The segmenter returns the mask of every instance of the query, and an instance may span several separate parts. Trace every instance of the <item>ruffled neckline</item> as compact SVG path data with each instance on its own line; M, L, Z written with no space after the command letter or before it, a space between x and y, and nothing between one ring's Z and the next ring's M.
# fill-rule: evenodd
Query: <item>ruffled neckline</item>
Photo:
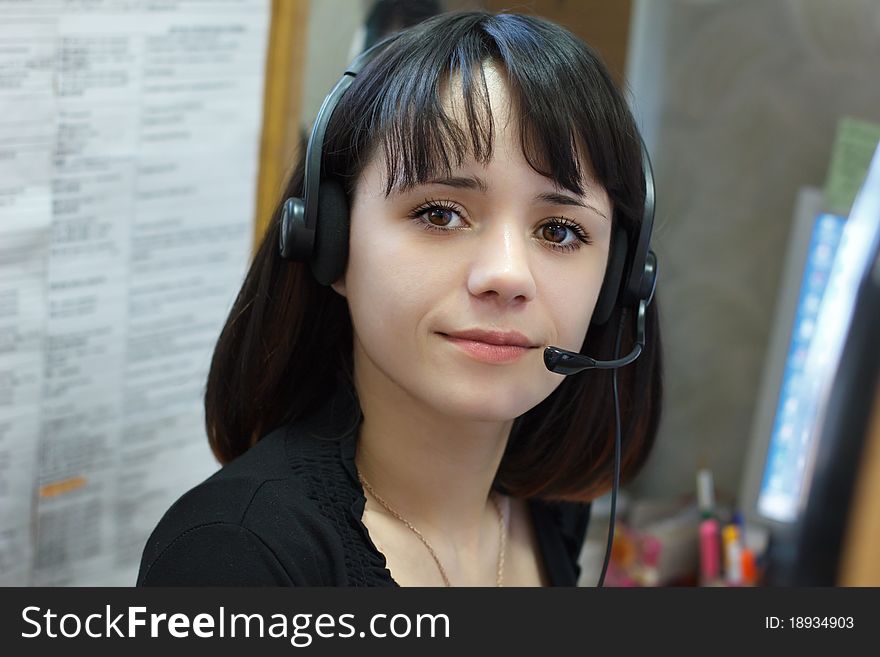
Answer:
M345 374L338 374L334 391L314 413L288 427L288 459L292 468L309 483L310 496L337 527L346 549L346 565L350 585L385 586L399 587L387 566L387 559L374 543L362 519L366 503L366 496L359 478L355 459L359 432L363 417L352 382ZM532 498L526 500L538 543L542 562L551 586L561 584L558 573L551 567L551 559L560 557L559 545L553 542L554 536L568 544L577 537L565 535L564 504ZM302 436L313 439L303 441Z

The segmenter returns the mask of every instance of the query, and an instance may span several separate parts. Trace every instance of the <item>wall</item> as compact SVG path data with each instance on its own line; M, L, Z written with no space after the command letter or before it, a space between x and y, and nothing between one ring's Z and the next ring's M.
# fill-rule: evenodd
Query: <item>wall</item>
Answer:
M748 0L737 2L707 2L703 0L652 0L637 3L627 78L633 93L635 109L654 159L658 201L654 243L660 259L660 297L666 364L666 405L657 448L646 468L630 488L637 493L671 497L694 492L694 471L701 461L713 468L721 497L736 495L744 461L797 191L804 185L823 186L838 118L848 115L880 122L880 85L876 84L880 55L880 4L868 0L824 1Z

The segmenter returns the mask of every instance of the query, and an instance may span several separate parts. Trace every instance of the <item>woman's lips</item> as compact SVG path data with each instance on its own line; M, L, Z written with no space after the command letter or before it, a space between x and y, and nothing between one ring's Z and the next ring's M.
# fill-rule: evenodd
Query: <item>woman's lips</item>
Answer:
M489 363L506 363L516 361L532 349L531 348L516 346L491 344L468 339L457 338L443 334L439 335L472 357L478 360Z

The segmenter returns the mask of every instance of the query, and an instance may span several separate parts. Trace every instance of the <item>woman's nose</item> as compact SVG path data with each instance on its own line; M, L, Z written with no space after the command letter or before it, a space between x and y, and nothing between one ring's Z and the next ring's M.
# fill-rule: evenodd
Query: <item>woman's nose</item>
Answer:
M530 267L528 238L514 222L499 222L498 225L487 227L486 232L478 237L468 281L469 290L474 296L483 297L497 296L500 301L506 304L516 300L524 301L534 299L536 292L536 284Z

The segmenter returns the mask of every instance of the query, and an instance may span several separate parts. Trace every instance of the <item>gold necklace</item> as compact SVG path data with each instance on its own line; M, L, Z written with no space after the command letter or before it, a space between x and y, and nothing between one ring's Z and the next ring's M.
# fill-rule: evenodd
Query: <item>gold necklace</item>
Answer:
M435 551L419 530L415 527L398 512L391 507L375 490L360 472L358 476L362 484L379 503L390 513L414 533L427 548L436 564L446 587L451 587L448 576ZM504 497L505 507L504 512L494 496L492 500L499 517L500 547L499 551L496 583L497 587L503 587L503 570L506 540L505 519L509 505L509 498Z

